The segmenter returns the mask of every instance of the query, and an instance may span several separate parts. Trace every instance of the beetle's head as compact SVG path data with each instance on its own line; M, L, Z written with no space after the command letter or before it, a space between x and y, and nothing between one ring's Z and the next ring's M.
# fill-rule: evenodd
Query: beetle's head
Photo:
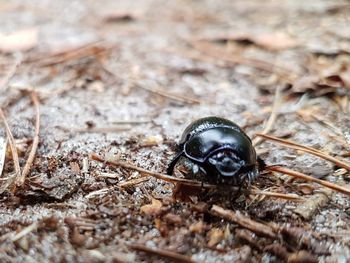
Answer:
M210 164L220 176L227 177L232 177L239 174L241 170L244 165L244 161L236 155L233 151L228 150L224 150L216 153L209 157L208 160Z

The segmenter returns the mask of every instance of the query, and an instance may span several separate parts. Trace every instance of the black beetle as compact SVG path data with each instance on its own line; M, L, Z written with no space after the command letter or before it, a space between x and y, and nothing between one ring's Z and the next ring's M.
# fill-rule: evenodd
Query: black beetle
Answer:
M168 166L167 173L172 176L175 165L181 157L186 157L192 162L192 171L195 175L200 171L204 174L206 181L218 184L228 184L241 186L243 181L247 180L249 183L259 175L259 171L265 163L257 156L251 140L238 125L226 119L218 117L212 116L199 119L191 123L184 131L179 144L178 153Z

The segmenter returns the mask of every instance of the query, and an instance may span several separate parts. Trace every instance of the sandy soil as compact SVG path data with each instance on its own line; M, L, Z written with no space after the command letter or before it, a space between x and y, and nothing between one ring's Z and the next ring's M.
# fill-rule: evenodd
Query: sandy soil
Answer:
M138 172L108 166L89 159L91 153L125 161L152 171L164 172L174 153L174 146L187 124L200 117L216 115L228 118L243 127L249 136L262 130L271 113L276 88L282 90L281 102L276 112L277 118L270 133L317 149L349 162L350 136L349 79L345 73L350 72L349 5L347 1L213 1L81 1L14 0L0 1L1 33L9 33L24 29L38 30L38 39L29 51L1 53L0 72L4 79L17 60L21 62L6 86L0 87L0 101L13 134L24 151L20 156L20 166L24 166L34 135L35 110L25 89L33 87L40 98L40 142L35 161L23 187L19 189L7 188L0 196L0 258L2 262L164 262L170 260L143 252L132 246L136 244L187 256L177 261L191 260L198 262L305 262L306 258L323 262L349 262L350 201L348 196L299 180L292 181L280 174L262 174L252 185L251 189L297 195L303 200L298 202L252 194L242 195L232 202L225 196L216 202L213 198L192 196L186 201L172 199L173 185L151 177L139 184L123 187L119 184L142 176ZM349 172L317 157L264 141L255 148L267 164L278 164L341 185L349 185ZM288 243L288 236L272 239L209 213L210 205L217 205L240 213L266 225L282 226L292 232L294 227L302 232L296 242ZM9 176L14 168L8 153L2 178ZM5 128L1 130L0 137L6 138Z

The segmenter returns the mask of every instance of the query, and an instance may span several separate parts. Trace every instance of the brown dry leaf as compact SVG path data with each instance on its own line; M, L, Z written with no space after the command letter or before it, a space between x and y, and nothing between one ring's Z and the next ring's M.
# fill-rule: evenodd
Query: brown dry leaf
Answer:
M227 36L221 36L212 38L209 40L214 41L221 42L234 41L242 43L254 44L263 48L276 51L295 47L299 45L299 42L295 39L283 34L279 33L265 33L261 34L247 33L238 33L234 34L231 34Z
M140 209L141 212L147 215L158 215L161 211L162 206L162 202L156 199L152 198L152 202L151 204L143 205Z
M163 236L168 236L169 232L169 230L167 224L160 219L158 218L157 217L154 221L155 226L161 234Z
M69 240L72 245L76 247L81 247L85 244L86 240L86 239L85 235L81 234L78 228L77 223L77 218L73 217L66 217L64 220L65 224L68 226L69 232Z
M324 189L318 193L317 193L309 197L306 202L304 202L299 205L294 209L294 213L295 213L300 216L306 220L310 220L318 211L322 211L320 210L327 205L331 198L332 192L332 190L328 189Z
M293 89L292 87L293 92L300 93L304 93L308 91L309 90L314 90L315 88L315 87L320 80L320 78L314 75L306 75L297 80L293 85Z
M297 186L299 191L303 193L305 195L311 195L315 189L315 187L313 185L309 184L303 184L299 183Z
M223 240L225 235L224 236L224 231L218 228L212 228L208 234L209 237L208 246L211 247L215 246Z
M74 174L80 174L81 170L78 163L76 162L70 162L69 165L70 163L70 167L71 169Z
M173 198L179 200L187 201L191 201L192 196L196 196L201 192L201 188L199 187L192 186L188 185L184 185L184 184L179 183L177 184L176 184L174 189L173 192Z
M310 73L301 77L293 83L292 91L298 93L304 93L308 92L315 96L319 96L330 95L338 94L343 96L349 91L350 87L350 68L349 64L350 62L349 57L345 56L339 56L336 58L329 58L321 57L311 58L310 61L309 71Z
M167 213L164 217L163 219L168 223L170 224L179 225L182 223L182 220L180 216L172 213Z
M314 75L308 75L304 76L299 79L293 84L292 91L296 93L304 93L309 92L313 95L317 97L326 95L333 94L343 89L350 88L350 81L349 84L346 74L338 74L340 75L334 74L336 75L332 75L321 77ZM342 76L345 75L345 78Z
M40 228L44 228L50 230L56 230L58 228L59 224L59 219L55 216L51 216L49 217L43 218L41 222L40 223Z
M10 53L20 51L27 51L37 46L38 42L38 29L36 28L28 28L30 29L26 29L14 32L14 33L6 35L0 33L0 51L6 53Z

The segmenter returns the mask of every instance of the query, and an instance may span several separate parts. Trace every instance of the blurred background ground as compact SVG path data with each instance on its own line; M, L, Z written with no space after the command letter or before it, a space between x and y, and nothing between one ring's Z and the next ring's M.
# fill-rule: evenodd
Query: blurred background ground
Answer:
M252 185L256 189L298 194L304 201L327 196L308 216L299 212L302 203L251 195L239 200L235 204L219 203L226 208L236 209L256 220L299 228L312 233L309 241L292 246L281 243L284 252L265 248L277 243L246 232L236 225L209 215L198 207L202 203L171 200L172 185L153 178L128 187L121 187L120 183L141 177L139 173L106 166L90 160L88 155L94 152L127 161L153 171L164 172L174 153L173 146L188 123L200 117L216 115L228 118L243 127L249 136L262 130L271 113L276 90L281 90L281 101L271 133L323 151L349 162L350 122L349 90L350 86L350 3L346 1L159 1L14 1L0 1L0 70L1 78L0 103L19 147L20 163L23 168L34 134L35 111L26 90L34 88L40 98L40 142L36 157L24 188L14 196L10 189L1 188L0 217L0 257L2 262L156 262L162 259L134 251L128 244L142 244L148 247L174 251L198 262L287 262L287 256L305 249L321 262L349 262L350 221L349 198L339 193L333 193L313 184L288 180L282 176L263 175ZM256 147L268 164L279 164L339 184L348 184L349 172L313 156L265 142ZM8 155L1 175L5 179L14 169ZM143 208L155 198L160 201L161 209L152 212ZM15 235L29 226L29 231L22 238ZM5 128L1 130L1 137L6 138Z

